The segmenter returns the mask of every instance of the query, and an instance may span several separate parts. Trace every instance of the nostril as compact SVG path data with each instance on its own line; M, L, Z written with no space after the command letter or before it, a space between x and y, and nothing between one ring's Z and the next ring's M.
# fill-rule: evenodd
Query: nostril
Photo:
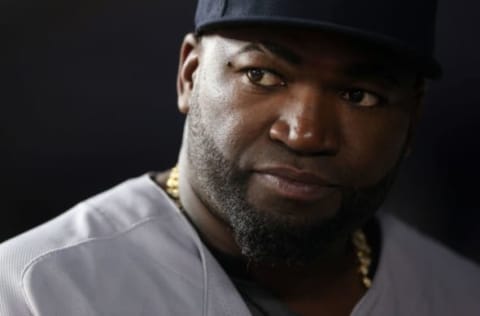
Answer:
M290 127L286 122L282 120L278 120L270 127L269 134L270 138L273 140L285 142L290 136L291 131Z
M295 122L289 122L282 120L278 120L270 127L269 136L271 140L281 143L289 149L300 154L315 154L332 155L338 152L339 148L338 147L339 142L338 135L331 127L321 127L316 124L314 129L312 124L307 124L295 120Z

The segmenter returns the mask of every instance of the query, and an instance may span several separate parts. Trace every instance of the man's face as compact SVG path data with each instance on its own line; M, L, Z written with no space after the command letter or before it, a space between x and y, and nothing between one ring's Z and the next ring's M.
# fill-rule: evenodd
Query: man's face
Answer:
M418 102L415 75L395 66L396 60L370 46L360 44L342 37L314 31L272 30L260 28L237 30L203 37L194 48L198 64L183 67L183 72L191 72L192 83L183 92L179 108L188 113L186 147L189 166L188 180L193 190L209 210L230 226L243 253L255 261L302 263L317 257L337 239L344 237L373 214L382 201L408 144Z

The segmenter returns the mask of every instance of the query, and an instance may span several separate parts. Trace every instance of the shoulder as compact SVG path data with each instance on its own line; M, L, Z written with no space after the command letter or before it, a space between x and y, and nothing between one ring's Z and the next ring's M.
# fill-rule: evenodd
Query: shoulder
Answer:
M102 283L97 281L108 274L111 280L129 281L122 277L128 266L132 276L137 272L132 267L136 266L148 269L146 257L152 253L160 251L173 253L173 257L178 259L187 256L196 247L186 238L181 238L182 234L187 234L186 228L174 206L159 188L146 175L126 182L79 204L53 220L0 245L0 314L8 316L13 315L30 315L31 310L46 308L49 297L71 295L81 283L84 290ZM89 293L79 293L79 297L99 294L93 288ZM157 264L166 266L170 273L176 273L175 269L169 268L167 263L160 260ZM164 239L169 239L168 243L161 243ZM136 275L137 279L145 276Z
M381 258L377 272L380 285L385 290L397 298L396 304L404 306L398 307L413 315L470 315L473 311L480 314L480 303L479 299L480 287L480 269L478 265L459 255L441 244L390 215L382 215L380 219L383 237ZM415 307L418 312L413 312ZM418 313L421 309L424 313Z
M456 253L452 250L393 216L389 215L385 215L381 217L381 224L383 235L383 241L384 245L381 249L388 255L394 257L401 256L412 263L416 267L420 269L427 269L433 273L441 273L445 276L436 276L438 281L454 279L463 275L469 275L470 278L480 278L480 266Z

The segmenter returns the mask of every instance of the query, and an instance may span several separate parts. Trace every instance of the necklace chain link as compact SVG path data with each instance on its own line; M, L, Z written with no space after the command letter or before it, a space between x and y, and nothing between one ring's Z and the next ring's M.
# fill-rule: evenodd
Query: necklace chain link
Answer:
M360 274L362 283L365 288L368 289L372 286L372 280L369 276L369 272L372 260L372 251L365 234L362 229L357 229L352 236L352 243L355 249L356 256L358 261L358 273ZM179 184L179 171L178 166L171 169L169 176L166 183L166 191L169 195L174 201L180 209L184 209L180 201Z

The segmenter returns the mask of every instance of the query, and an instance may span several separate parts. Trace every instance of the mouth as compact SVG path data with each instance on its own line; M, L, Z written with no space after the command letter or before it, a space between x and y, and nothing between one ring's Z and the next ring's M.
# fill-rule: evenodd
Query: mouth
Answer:
M273 168L266 168L255 171L254 176L257 180L260 183L269 190L280 197L290 199L309 202L323 199L338 191L338 186L328 182L317 175L313 173L300 170L288 167L277 167Z

